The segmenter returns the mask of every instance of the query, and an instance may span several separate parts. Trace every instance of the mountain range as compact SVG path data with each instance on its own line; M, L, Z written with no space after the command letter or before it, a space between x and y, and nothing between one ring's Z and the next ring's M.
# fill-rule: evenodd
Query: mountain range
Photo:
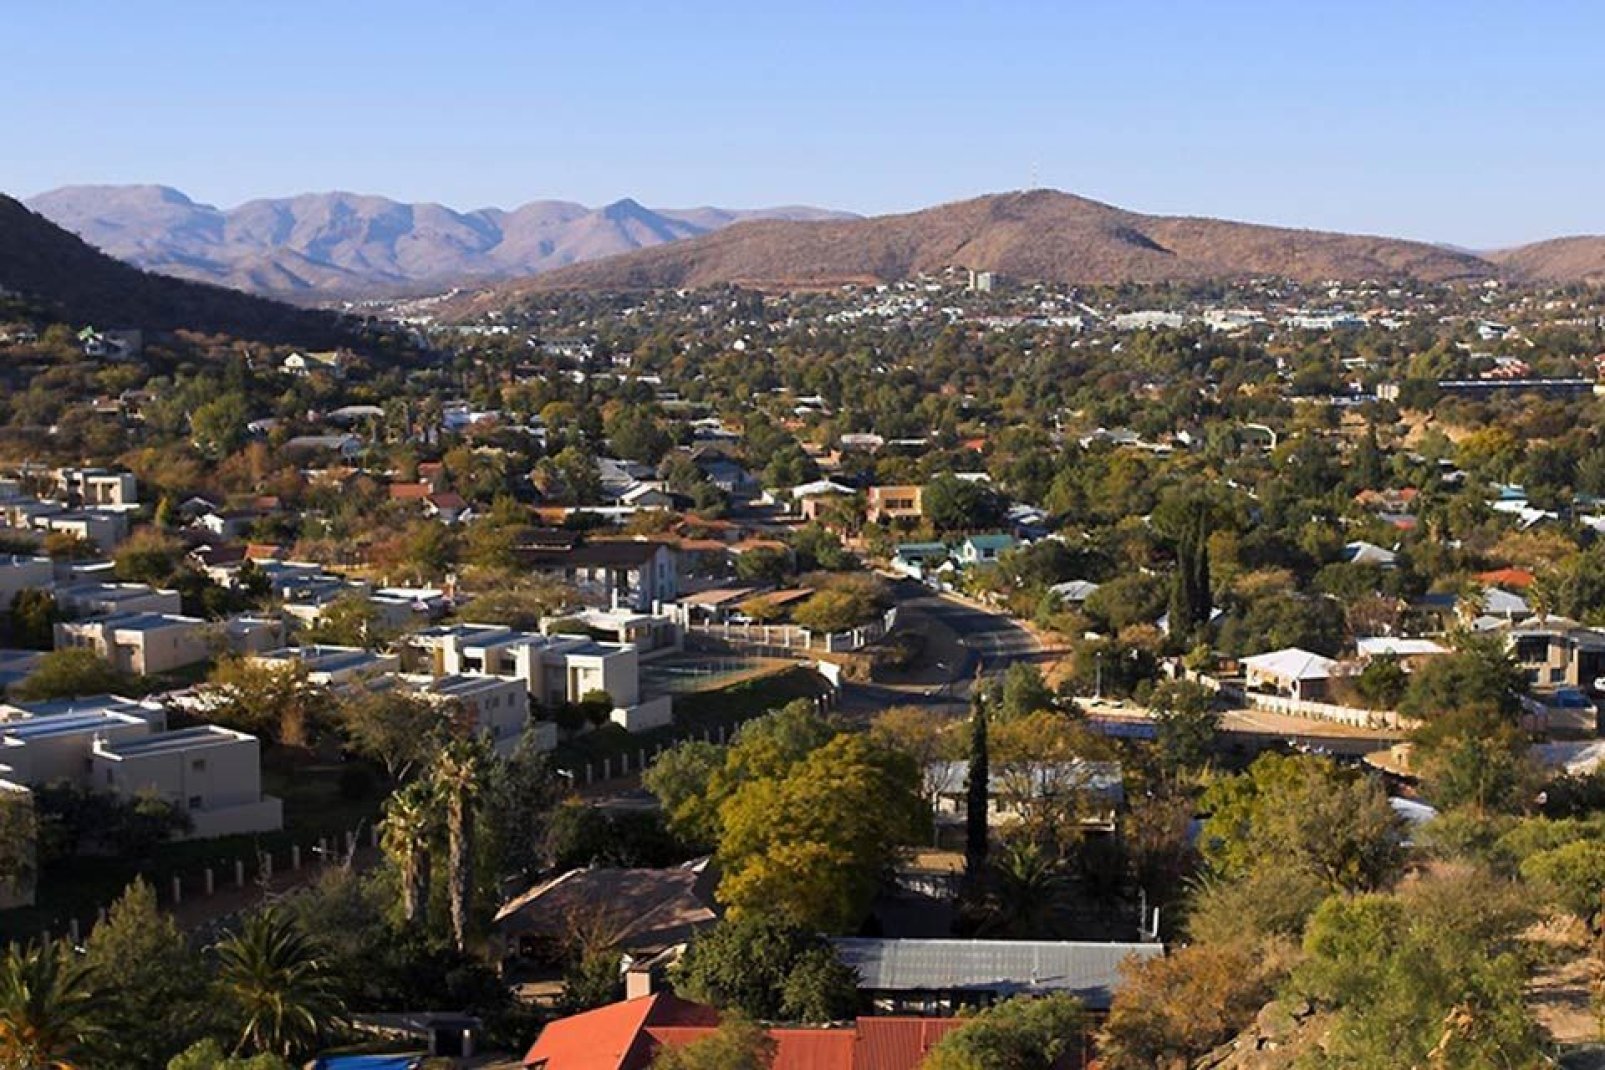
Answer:
M10 197L0 194L0 291L22 295L71 324L106 328L137 327L154 330L190 330L228 334L239 338L313 346L349 343L352 330L332 313L298 307L231 289L145 271L109 256Z
M195 201L179 190L157 185L63 187L29 199L28 206L117 258L146 269L263 294L300 299L418 292L477 281L526 277L563 266L702 235L748 219L820 220L845 218L847 214L805 207L736 210L717 208L649 209L628 198L598 209L556 200L535 201L509 211L493 208L459 212L435 203L402 203L382 197L338 192L253 200L228 210Z
M993 272L1018 279L1073 284L1178 281L1253 276L1284 276L1304 281L1411 278L1431 282L1468 281L1513 275L1547 279L1549 270L1565 267L1567 278L1590 263L1605 267L1605 239L1578 239L1563 265L1555 256L1525 260L1518 249L1493 257L1421 242L1275 227L1202 218L1144 215L1058 191L1036 190L987 196L900 215L817 223L753 222L682 242L568 268L498 289L484 299L492 304L509 292L559 288L625 289L704 286L728 283L759 287L789 287L891 282L953 266Z

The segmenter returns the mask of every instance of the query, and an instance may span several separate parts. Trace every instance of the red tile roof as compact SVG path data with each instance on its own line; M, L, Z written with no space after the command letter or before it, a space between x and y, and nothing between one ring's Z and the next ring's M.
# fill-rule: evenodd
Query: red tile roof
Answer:
M857 1023L857 1042L853 1064L854 1070L911 1070L921 1064L928 1053L946 1034L962 1024L962 1020L951 1018L932 1019L910 1018L858 1018Z
M1479 582L1490 585L1523 589L1530 587L1536 582L1536 575L1529 570L1512 567L1479 573L1475 577Z
M650 1030L690 1026L706 1032L717 1027L718 1015L713 1008L679 999L668 992L616 1003L547 1024L524 1058L524 1066L546 1070L645 1070L659 1043Z
M421 500L427 498L431 492L429 484L421 482L411 483L392 483L389 487L389 499L394 500Z

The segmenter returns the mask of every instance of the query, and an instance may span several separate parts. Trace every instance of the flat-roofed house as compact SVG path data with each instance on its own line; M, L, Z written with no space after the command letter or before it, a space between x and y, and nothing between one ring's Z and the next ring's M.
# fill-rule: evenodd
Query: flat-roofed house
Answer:
M137 738L96 739L92 747L90 780L93 788L124 796L155 794L188 814L192 824L191 835L197 838L276 831L283 827L282 804L278 798L263 795L261 788L259 743L255 736L214 725L204 725Z
M488 675L448 675L440 677L408 676L403 678L406 685L425 698L443 705L452 704L459 706L477 732L488 740L500 756L507 757L514 753L527 727L537 729L536 746L538 750L549 750L556 746L556 725L547 721L531 725L529 692L524 682L516 677Z
M60 649L72 647L92 649L120 672L143 675L168 672L205 661L211 654L209 639L211 630L205 621L196 618L164 613L131 612L79 621L56 623L55 628L55 648Z
M872 523L902 520L907 521L919 521L923 516L923 488L918 485L886 485L869 487L866 493L866 517Z
M58 609L66 616L81 617L134 613L178 614L182 612L182 600L178 591L158 589L143 583L84 581L61 586L54 589Z
M251 656L250 660L256 664L290 666L298 664L304 666L309 681L324 687L342 688L357 685L367 680L388 675L400 669L400 659L398 655L376 653L361 648L327 645L306 645L280 648Z

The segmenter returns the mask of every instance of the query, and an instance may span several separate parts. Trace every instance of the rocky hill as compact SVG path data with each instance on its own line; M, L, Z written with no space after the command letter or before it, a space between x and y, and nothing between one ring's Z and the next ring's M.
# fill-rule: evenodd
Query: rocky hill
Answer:
M626 289L705 286L723 284L784 288L895 281L951 267L990 271L1021 280L1066 283L1152 282L1252 276L1286 276L1302 280L1415 278L1425 281L1477 280L1497 275L1498 267L1473 254L1405 240L1280 228L1200 218L1148 216L1056 191L1041 190L982 197L907 214L843 221L742 223L703 237L568 268L487 296L490 303L522 289L569 288Z
M136 327L153 330L192 329L266 341L281 341L310 345L335 342L346 337L338 318L227 289L146 272L105 255L12 198L0 194L0 288L38 302L71 323L111 327Z
M466 281L526 277L558 267L699 236L747 219L807 220L845 217L841 214L802 206L741 211L717 208L650 209L628 199L597 209L566 201L536 201L509 211L490 209L461 212L434 203L411 204L350 193L323 193L251 201L228 210L201 203L168 186L68 186L30 199L29 206L113 256L149 270L265 294L302 299L403 293L442 288Z

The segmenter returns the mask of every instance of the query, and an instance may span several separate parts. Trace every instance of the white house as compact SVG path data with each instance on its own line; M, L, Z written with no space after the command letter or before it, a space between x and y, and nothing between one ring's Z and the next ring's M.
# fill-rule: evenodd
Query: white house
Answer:
M339 688L359 684L366 680L391 674L400 668L400 659L396 655L375 653L360 648L323 645L307 645L281 648L250 656L251 662L259 665L304 666L310 682L327 687Z
M1337 661L1296 647L1291 647L1246 658L1242 662L1245 674L1245 684L1251 690L1270 691L1304 701L1323 701L1326 695L1329 680L1335 673Z
M157 589L147 584L87 581L58 586L54 592L57 606L63 615L71 617L83 617L129 613L177 614L182 612L182 600L178 591Z
M125 796L154 793L187 813L192 824L190 837L203 838L274 831L283 828L282 801L261 791L259 742L254 736L215 725L205 725L141 737L95 738L90 757L90 783L95 789Z
M211 653L209 642L210 629L205 621L196 618L164 613L131 612L86 620L55 624L55 646L58 650L72 647L92 649L120 672L141 675L167 672L207 660Z

